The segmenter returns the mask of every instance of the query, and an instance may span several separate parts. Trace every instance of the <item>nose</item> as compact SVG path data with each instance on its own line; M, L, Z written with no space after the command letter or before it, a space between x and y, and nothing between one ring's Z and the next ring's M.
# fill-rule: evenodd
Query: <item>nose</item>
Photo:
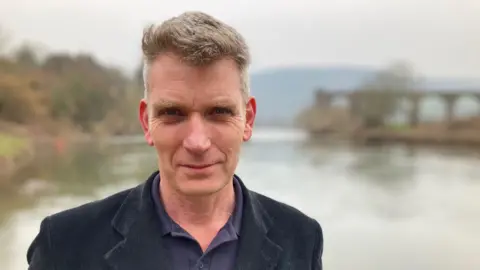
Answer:
M203 118L194 114L189 120L189 129L188 134L183 141L183 145L185 149L191 152L196 153L202 153L208 150L211 145L211 142Z

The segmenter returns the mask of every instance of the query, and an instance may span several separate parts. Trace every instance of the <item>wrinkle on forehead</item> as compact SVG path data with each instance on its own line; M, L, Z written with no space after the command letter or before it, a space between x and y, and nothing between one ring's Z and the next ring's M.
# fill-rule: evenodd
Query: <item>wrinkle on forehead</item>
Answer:
M202 107L217 104L217 105L238 106L244 101L240 94L237 95L231 94L226 91L201 91L180 89L176 90L172 89L159 89L157 93L150 99L152 105L165 106L180 105L184 107L191 107L189 108Z
M166 56L157 58L150 70L150 87L149 103L168 106L175 104L185 107L194 108L207 106L214 103L227 103L239 107L244 103L244 99L241 88L241 75L234 61L229 59L219 60L208 65L204 66L193 66L185 64L171 56Z

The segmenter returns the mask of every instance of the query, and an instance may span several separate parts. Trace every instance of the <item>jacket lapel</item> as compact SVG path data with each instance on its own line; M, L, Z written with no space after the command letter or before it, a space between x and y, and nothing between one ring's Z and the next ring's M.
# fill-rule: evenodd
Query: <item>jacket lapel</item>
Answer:
M157 173L153 173L145 183L133 189L127 197L112 221L112 226L124 238L103 256L112 269L119 270L128 270L132 269L145 270L173 270L170 257L168 255L168 251L163 244L159 227L160 223L156 215L150 193L153 180ZM248 190L240 179L239 181L244 195L244 205L236 264L236 270L274 270L283 249L268 237L268 231L273 223L268 214L258 200L259 195Z
M244 208L242 220L242 224L239 241L238 253L236 263L236 270L272 270L276 268L278 260L283 249L268 237L268 231L272 223L272 221L260 203L257 198L257 194L248 190L241 181L239 181L244 193Z
M155 173L144 184L133 189L127 197L112 221L112 225L124 238L103 256L112 269L121 270L133 269L144 270L172 270L171 262L166 249L162 243L162 236L159 229L159 222L154 209L150 194L151 187Z

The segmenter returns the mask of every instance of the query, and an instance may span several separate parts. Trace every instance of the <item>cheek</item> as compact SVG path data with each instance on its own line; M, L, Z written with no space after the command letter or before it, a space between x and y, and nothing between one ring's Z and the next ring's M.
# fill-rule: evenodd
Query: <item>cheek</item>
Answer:
M228 127L218 127L214 129L211 136L212 144L216 146L228 159L233 161L236 159L242 143L243 134L243 130L236 126L230 126Z
M181 139L178 135L179 133L175 131L173 127L168 127L162 126L152 121L150 132L153 143L159 157L173 156L174 152L181 144Z
M229 122L220 124L213 124L210 128L210 132L212 140L218 140L227 144L234 144L238 141L242 139L244 130L244 126L241 120L233 119Z

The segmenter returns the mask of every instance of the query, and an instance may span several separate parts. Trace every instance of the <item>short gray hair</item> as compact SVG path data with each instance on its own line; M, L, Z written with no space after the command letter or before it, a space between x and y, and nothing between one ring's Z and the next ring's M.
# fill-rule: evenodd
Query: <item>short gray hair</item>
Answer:
M250 92L248 69L251 61L249 49L243 37L234 28L203 12L185 12L178 16L165 21L158 25L153 24L145 28L142 39L143 65L144 94L146 99L148 96L148 75L149 69L153 61L160 55L164 53L173 53L183 59L181 60L193 65L205 65L224 58L229 58L235 61L241 75L241 88L242 94L245 99L249 98Z

